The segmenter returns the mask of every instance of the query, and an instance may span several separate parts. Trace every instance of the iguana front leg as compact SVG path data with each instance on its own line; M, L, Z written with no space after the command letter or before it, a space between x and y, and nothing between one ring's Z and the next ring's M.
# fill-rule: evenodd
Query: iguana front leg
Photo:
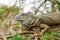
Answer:
M47 30L48 32L49 26L46 24L42 24L41 23L40 28L43 28L43 30L41 30L40 35L43 35Z
M29 27L25 26L27 25L21 24L19 32L21 33L19 34L24 34L28 33L29 35L29 33L33 34L35 32L31 31L27 31L29 30Z

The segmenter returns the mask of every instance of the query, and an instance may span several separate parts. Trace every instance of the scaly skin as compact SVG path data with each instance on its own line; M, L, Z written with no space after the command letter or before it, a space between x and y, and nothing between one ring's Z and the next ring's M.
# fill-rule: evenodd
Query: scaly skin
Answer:
M45 32L51 27L49 26L58 25L60 24L60 14L47 14L39 15L37 16L30 12L27 13L20 14L20 15L16 17L17 22L18 21L22 21L21 25L21 29L22 31L26 30L30 30L31 28L36 27L44 28L45 29L41 30L40 34L43 35L44 33Z

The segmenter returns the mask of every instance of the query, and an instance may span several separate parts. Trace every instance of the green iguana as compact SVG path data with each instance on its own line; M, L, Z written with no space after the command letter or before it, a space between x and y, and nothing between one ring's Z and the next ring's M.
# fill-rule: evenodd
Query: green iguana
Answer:
M43 28L43 30L41 30L40 34L43 35L45 31L47 31L51 26L58 25L60 24L60 14L56 13L58 14L46 14L36 15L30 12L26 13L24 13L17 16L16 15L16 20L21 22L21 30L23 31L27 30L31 30L34 26L35 27Z

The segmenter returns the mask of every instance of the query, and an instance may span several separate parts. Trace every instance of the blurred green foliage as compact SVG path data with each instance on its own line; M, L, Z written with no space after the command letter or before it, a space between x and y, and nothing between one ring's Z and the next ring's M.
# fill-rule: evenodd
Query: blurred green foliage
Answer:
M57 1L57 7L60 12L60 2Z
M60 38L60 33L56 34L55 33L50 31L50 32L45 33L42 37L41 35L40 38L42 40L52 40L56 38ZM15 34L17 35L10 39L13 40L30 40L32 36L33 35L27 34L23 35Z
M16 35L9 40L22 40L23 37L17 33L16 34Z
M52 32L46 32L48 33L44 33L46 34L42 36L41 39L44 40L42 39L46 40L50 39L50 40L56 37L54 33Z
M6 16L9 11L9 13L12 12L12 16L14 16L18 14L19 12L19 8L18 7L14 7L14 6L9 7L6 5L0 5L0 20L3 20L5 16L5 14Z

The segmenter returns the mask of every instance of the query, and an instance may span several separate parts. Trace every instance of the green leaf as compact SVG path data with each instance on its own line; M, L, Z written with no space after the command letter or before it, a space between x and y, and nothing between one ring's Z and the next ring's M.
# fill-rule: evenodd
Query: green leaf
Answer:
M58 36L56 37L60 38L60 33L59 33L55 35Z
M16 32L16 35L12 38L10 39L13 40L22 40L22 36L20 35Z
M14 10L14 12L18 13L19 12L19 8L17 7L15 7Z
M60 12L60 2L57 1L57 7Z
M0 20L3 20L3 18L1 14L0 16Z
M46 34L42 36L41 39L47 40L48 39L52 39L56 36L52 33L54 32L47 32L49 33L44 33Z

